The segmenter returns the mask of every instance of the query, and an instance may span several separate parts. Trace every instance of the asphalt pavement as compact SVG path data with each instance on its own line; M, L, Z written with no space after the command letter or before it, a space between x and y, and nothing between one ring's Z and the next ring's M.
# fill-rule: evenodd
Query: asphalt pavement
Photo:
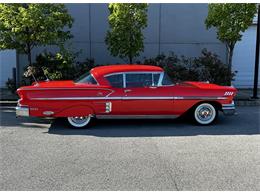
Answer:
M16 118L14 107L0 107L1 126L0 131L0 190L260 190L260 107L238 107L238 115L227 117L220 114L218 121L212 126L196 126L187 119L173 120L95 120L90 128L81 130L71 129L64 120L49 120L34 118Z

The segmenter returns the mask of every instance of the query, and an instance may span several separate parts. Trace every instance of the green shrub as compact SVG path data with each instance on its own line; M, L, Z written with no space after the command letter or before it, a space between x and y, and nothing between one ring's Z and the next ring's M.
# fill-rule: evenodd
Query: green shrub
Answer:
M24 75L23 79L26 85L30 85L33 81L34 83L33 74L38 81L42 80L46 80L47 78L51 80L72 80L76 78L90 70L90 69L94 67L94 60L90 59L85 60L87 61L81 62L75 62L76 56L77 55L67 51L63 51L55 54L49 52L45 52L40 54L36 57L36 62L31 66L27 66L25 69Z
M167 56L163 55L159 55L154 58L145 59L143 64L147 64L159 66L163 68L171 78L174 82L189 81L207 81L221 85L228 85L229 81L234 78L236 72L232 72L231 78L228 73L228 69L227 65L222 62L217 55L204 49L203 49L200 57L194 58L189 58L182 56L180 58L172 52Z
M228 69L228 65L224 64L218 57L217 55L204 49L203 49L200 57L194 59L193 64L194 68L199 72L199 80L203 81L207 81L221 85L227 85L234 79L236 72L231 72L231 76L229 73Z

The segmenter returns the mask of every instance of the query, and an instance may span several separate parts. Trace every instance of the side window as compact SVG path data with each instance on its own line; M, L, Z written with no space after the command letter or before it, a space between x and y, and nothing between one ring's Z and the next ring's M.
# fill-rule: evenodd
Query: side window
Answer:
M140 73L135 73L137 74L126 74L126 87L141 87L152 86L152 74L142 73L144 74Z
M162 85L173 85L173 83L169 76L165 73L164 74L162 81Z
M112 75L105 77L108 81L112 87L119 88L123 88L123 75L121 74L115 74L117 75Z
M155 73L154 75L153 73L153 79L152 86L158 86L159 78L160 78L160 74L159 73Z

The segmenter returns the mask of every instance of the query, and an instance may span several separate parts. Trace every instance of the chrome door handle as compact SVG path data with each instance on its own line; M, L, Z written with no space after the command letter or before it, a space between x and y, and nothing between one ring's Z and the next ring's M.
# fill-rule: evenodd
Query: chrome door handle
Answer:
M124 90L125 93L131 92L133 90L129 89Z

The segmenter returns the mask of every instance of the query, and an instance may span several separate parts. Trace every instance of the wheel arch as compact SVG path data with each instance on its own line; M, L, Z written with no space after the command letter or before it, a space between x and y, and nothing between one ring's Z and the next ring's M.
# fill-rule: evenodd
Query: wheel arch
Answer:
M216 108L217 111L220 111L222 108L221 102L220 104L219 102L214 100L212 101L207 100L203 100L201 101L200 101L196 103L190 108L186 111L186 113L190 113L195 110L197 106L203 103L208 103L212 105Z
M56 112L55 117L73 117L82 116L95 115L95 111L93 107L89 105L86 105L78 104L76 105L72 105L63 109L57 113Z

